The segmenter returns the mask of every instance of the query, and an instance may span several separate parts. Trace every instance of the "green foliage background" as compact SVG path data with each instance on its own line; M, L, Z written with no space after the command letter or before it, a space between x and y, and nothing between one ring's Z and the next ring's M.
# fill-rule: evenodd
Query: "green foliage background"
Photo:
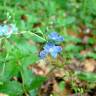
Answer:
M82 46L74 45L74 43L80 43L83 41L79 38L73 37L68 35L67 30L69 28L70 28L76 32L78 31L78 24L83 21L85 25L90 28L95 32L96 27L95 26L96 22L96 18L95 21L94 18L96 15L96 0L45 0L0 0L0 23L3 24L8 23L8 24L12 23L16 25L19 29L19 34L14 34L9 38L4 37L0 37L0 92L5 93L10 95L8 96L22 96L22 94L30 94L30 96L36 96L37 91L40 86L46 79L45 77L39 76L35 76L34 73L26 68L31 64L32 64L36 63L39 59L38 55L39 53L38 49L35 44L30 45L28 42L31 40L37 44L38 43L44 43L46 40L46 35L50 32L55 30L60 32L65 38L65 47L63 51L62 56L65 58L73 58L75 57L81 59L81 60L87 57L91 57L95 59L96 59L96 54L94 53L86 54L86 56L82 56L79 54L80 50L84 49L84 47ZM88 40L88 44L94 44L96 41L95 39L90 37ZM87 78L81 77L84 75L85 77L85 74L81 73L81 75L79 74L80 78L86 79L90 80L91 76ZM19 82L13 79L13 77L14 77L16 77L22 80ZM93 19L95 24L91 24L91 19L92 21ZM73 42L73 45L68 43ZM37 26L37 27L34 26L38 25Z

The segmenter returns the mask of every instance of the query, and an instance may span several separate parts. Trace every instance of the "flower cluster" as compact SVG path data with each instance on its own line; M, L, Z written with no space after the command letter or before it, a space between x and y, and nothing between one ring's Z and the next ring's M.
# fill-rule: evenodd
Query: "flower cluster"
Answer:
M6 25L0 25L0 36L5 36L10 37L13 32L17 32L18 31L17 27L13 24L8 24L10 25L4 24Z
M60 42L64 41L64 37L62 36L58 36L60 35L56 32L52 32L52 33L48 35L48 38L54 42L52 42L48 41L44 46L43 49L45 49L41 51L40 54L40 58L42 59L46 57L47 54L48 56L49 52L53 58L56 58L58 53L60 53L62 51L62 47L57 45L56 45L54 41L59 42Z

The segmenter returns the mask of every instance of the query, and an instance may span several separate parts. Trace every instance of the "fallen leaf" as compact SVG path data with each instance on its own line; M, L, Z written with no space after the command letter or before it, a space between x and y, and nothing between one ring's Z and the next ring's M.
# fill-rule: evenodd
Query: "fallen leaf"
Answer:
M92 59L87 59L83 61L84 68L86 72L93 72L96 66L96 60Z

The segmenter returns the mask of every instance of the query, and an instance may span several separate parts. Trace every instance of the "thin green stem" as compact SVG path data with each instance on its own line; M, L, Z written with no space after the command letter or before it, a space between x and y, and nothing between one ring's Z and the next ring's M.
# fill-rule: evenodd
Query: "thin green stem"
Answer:
M23 78L23 69L22 65L20 61L18 61L18 63L21 68L20 74L21 74L22 81L22 85L25 95L26 96L28 96L28 94L25 88L25 82Z
M68 36L67 29L65 25L64 30L64 35L67 36Z
M1 74L2 77L4 75L6 63L4 62ZM5 60L6 61L7 57L8 59L9 54L7 52L5 59Z
M83 0L82 4L83 2L82 6L83 4L83 15L87 14L86 13L86 11L87 1L85 0Z

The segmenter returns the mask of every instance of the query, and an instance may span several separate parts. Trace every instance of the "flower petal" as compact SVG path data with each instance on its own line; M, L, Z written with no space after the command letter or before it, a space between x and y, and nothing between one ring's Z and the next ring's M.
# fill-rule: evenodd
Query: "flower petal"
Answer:
M51 48L50 49L49 51L51 55L53 58L56 58L58 53L62 51L62 47L60 46L55 46Z
M64 41L64 37L63 36L59 36L57 40L57 41L61 42Z
M48 53L44 50L42 51L41 51L39 55L41 59L44 59Z
M57 52L61 52L62 51L62 47L60 46L55 46L54 50Z
M49 39L56 40L58 37L59 36L57 32L53 32L49 34L48 37Z
M60 42L64 41L64 37L62 36L58 36L60 35L56 32L53 32L49 34L48 37L49 39Z
M53 58L55 58L57 57L57 52L53 52L55 51L51 52L50 53Z
M10 37L13 32L17 32L18 31L17 27L13 24L5 25L7 24L3 25L0 25L0 36L4 36L2 35L9 37Z
M49 52L50 48L54 47L55 45L52 43L48 42L46 45L45 43L44 50L46 50L46 52Z

